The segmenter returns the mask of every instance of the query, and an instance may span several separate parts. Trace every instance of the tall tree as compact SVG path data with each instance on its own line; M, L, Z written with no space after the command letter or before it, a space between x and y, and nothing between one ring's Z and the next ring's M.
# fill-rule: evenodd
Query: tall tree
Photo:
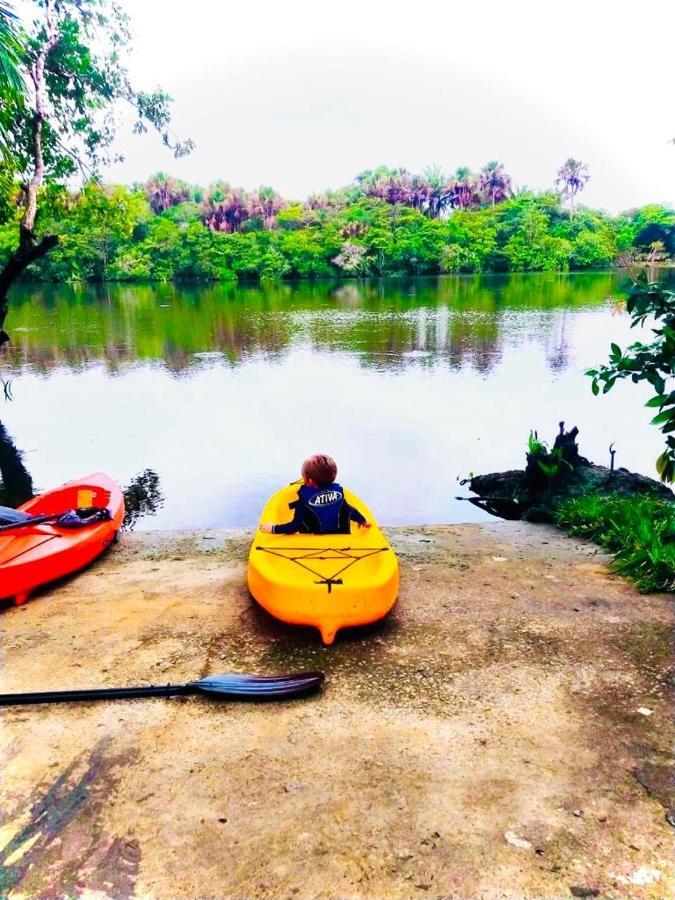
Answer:
M29 265L49 252L59 242L56 234L39 234L38 214L41 189L47 181L61 182L79 171L89 177L96 175L101 165L114 159L112 147L116 132L115 111L121 103L133 108L135 117L134 132L141 133L152 127L158 131L164 144L180 156L192 150L192 141L174 142L169 133L169 96L161 90L150 93L139 91L132 86L120 56L130 42L128 17L112 0L29 0L34 13L34 22L26 33L21 65L26 84L24 92L4 91L0 97L3 127L6 133L12 174L26 187L22 196L17 245L0 272L0 345L9 339L3 328L8 309L8 297L11 286Z
M590 179L588 171L587 165L580 161L570 157L557 172L555 183L561 190L562 197L569 199L570 203L571 214L574 215L576 195L582 190Z
M505 172L503 164L497 161L489 161L481 170L479 177L479 187L485 197L490 200L492 206L508 198L512 192L512 181L509 175Z

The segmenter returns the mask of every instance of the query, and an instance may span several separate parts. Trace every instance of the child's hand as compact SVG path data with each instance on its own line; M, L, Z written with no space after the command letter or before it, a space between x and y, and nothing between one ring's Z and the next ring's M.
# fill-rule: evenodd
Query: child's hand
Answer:
M371 528L371 523L370 523L366 521L364 522L359 522L357 526L361 529L367 529Z
M273 525L269 523L260 523L260 524L259 528L261 532L266 533L273 533Z

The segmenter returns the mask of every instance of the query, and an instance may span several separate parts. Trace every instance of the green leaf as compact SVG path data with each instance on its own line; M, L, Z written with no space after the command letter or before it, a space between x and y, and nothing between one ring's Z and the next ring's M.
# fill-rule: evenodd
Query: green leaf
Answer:
M657 474L661 477L664 470L667 464L668 458L668 454L664 451L658 458L656 462L656 468Z
M657 460L656 465L656 470L662 481L669 483L672 483L675 473L675 461L668 451L664 451Z
M598 382L595 378L592 383L592 393L596 396L599 394L600 390Z
M656 425L660 425L671 420L673 418L675 418L675 411L671 410L664 410L652 418L651 424Z
M653 371L648 372L646 376L648 381L650 382L659 394L663 394L665 391L665 381L657 372Z
M655 396L645 403L645 406L649 408L659 408L664 405L666 399L661 396Z

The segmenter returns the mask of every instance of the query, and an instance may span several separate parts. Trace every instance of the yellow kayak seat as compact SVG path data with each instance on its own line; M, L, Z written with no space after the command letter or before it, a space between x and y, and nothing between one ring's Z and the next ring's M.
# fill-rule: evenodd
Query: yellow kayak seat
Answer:
M357 496L345 489L345 500L365 515L372 527L360 528L352 521L350 534L315 534L299 533L291 535L269 534L256 529L248 560L248 586L253 598L271 615L290 624L314 626L319 630L325 644L332 644L338 629L371 623L384 617L394 605L398 594L399 572L396 555L368 509ZM298 483L280 489L269 499L262 512L261 522L284 523L292 518L291 503L297 499Z

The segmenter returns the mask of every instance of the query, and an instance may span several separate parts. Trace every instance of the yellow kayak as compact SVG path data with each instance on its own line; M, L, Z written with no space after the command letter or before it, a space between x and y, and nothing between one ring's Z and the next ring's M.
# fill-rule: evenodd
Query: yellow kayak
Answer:
M371 528L360 528L352 521L350 534L328 534L322 535L302 533L290 535L269 534L256 530L248 561L248 587L255 600L274 617L291 624L315 626L320 631L324 644L331 645L340 628L367 624L383 618L395 603L398 593L399 579L398 562L395 554L367 507L353 493L344 489L346 501L364 514ZM282 488L270 498L262 511L261 521L279 523L292 519L291 503L297 499L298 484Z

